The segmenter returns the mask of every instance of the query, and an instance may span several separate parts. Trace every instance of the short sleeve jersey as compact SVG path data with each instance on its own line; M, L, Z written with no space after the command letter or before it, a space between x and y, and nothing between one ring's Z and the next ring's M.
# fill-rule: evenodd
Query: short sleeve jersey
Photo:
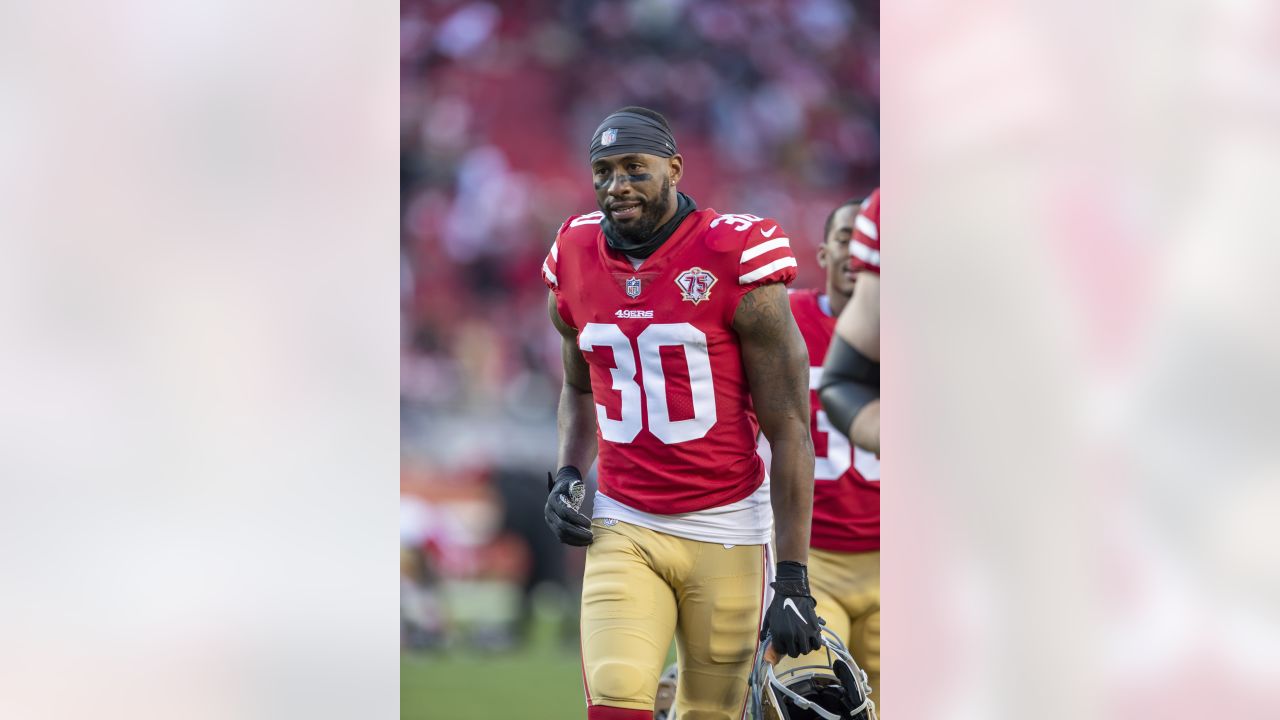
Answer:
M874 453L852 446L847 437L835 428L822 410L818 396L823 371L822 363L834 334L836 319L822 309L817 289L791 292L790 299L793 314L807 345L811 363L809 379L812 433L815 456L814 505L810 544L815 548L843 552L867 552L879 549L880 507L879 458Z
M543 266L543 279L554 293L561 318L577 330L577 343L588 364L597 417L599 487L606 496L648 513L677 514L721 507L746 498L763 483L764 467L756 452L759 426L753 409L739 341L732 324L740 299L752 289L768 283L791 283L797 271L786 232L773 220L742 214L721 214L707 208L689 214L672 236L636 269L627 257L608 249L600 225L603 215L599 212L569 218L560 229Z
M855 227L850 247L850 253L854 270L867 270L878 275L880 271L880 188L876 188L861 205L855 220Z

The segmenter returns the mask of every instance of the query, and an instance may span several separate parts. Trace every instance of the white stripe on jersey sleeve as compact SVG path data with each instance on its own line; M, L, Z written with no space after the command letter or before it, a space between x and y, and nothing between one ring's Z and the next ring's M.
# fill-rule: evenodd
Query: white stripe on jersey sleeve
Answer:
M547 263L544 261L542 268L545 277L554 285L558 286L558 280L556 276L550 269Z
M863 243L855 242L850 244L850 253L858 259L868 264L878 268L880 267L880 252L872 249Z
M857 215L855 222L856 229L868 237L874 240L878 240L878 229L876 224L869 218L863 215Z
M740 263L745 263L753 259L770 251L784 247L790 247L789 237L782 237L759 244L744 251L741 256Z
M558 239L553 242L550 254L552 259L558 261Z
M787 267L797 267L797 263L794 257L788 256L769 263L755 270L742 275L738 279L740 284L748 284L766 276L780 269Z

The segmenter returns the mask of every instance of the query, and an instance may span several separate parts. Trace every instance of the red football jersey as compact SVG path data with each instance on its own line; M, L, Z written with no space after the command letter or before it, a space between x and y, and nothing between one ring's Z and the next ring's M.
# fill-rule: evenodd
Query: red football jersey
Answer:
M879 549L880 500L878 455L852 446L847 437L833 427L820 405L817 390L821 383L823 359L834 335L836 319L825 312L819 303L820 291L804 290L790 293L792 312L807 345L810 357L811 425L815 456L815 479L811 545L816 548L844 552L865 552Z
M855 220L855 229L850 245L851 263L855 271L860 270L868 270L878 275L880 271L880 242L879 238L880 212L880 188L876 188L861 205Z
M797 265L784 230L773 220L706 209L691 213L668 240L637 269L623 255L608 250L600 225L602 212L572 217L562 226L543 266L543 279L554 292L562 320L578 330L578 345L588 363L597 413L600 490L609 497L646 513L677 514L723 506L747 498L763 481L765 467L756 453L758 429L733 318L743 294L763 284L793 281Z

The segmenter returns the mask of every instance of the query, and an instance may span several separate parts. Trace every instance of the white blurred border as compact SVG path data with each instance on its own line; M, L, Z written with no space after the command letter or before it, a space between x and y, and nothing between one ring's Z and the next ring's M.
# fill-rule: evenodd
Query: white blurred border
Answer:
M882 28L883 108L884 357L883 680L894 718L1276 717L1280 711L1280 556L1277 423L1277 234L1272 197L1280 171L1280 56L1275 51L1280 12L1273 3L1240 0L1226 3L884 3Z
M0 627L0 716L58 718L392 717L398 710L398 634L392 545L397 524L398 270L398 16L390 4L322 2L126 2L10 5L0 11L0 390L4 402L0 463L5 493L0 505Z

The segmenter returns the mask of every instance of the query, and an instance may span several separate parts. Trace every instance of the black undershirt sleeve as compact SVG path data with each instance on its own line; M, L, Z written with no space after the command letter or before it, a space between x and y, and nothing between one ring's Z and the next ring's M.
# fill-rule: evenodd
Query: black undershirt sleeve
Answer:
M847 433L858 412L869 403L879 397L879 387L880 379L879 364L859 352L837 335L833 339L824 363L822 379L819 389L819 398L822 406L833 426L843 433Z

